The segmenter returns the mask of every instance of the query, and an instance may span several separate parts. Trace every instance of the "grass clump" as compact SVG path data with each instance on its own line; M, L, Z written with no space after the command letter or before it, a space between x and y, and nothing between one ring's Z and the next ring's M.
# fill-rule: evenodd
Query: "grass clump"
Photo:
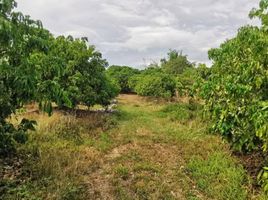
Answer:
M190 175L195 181L198 188L208 196L211 198L216 199L222 200L227 199L233 199L242 200L247 199L247 191L245 187L247 180L246 174L243 168L235 163L233 159L232 159L227 155L223 153L217 152L213 153L206 159L196 156L197 157L192 157L187 167L188 171Z
M12 200L16 199L21 200L27 199L28 200L41 200L41 198L36 192L31 189L34 186L30 184L25 184L17 187L14 186L9 188L8 192L3 196L2 195L3 199L8 200Z
M118 166L115 171L116 171L117 176L123 179L123 180L127 180L129 178L130 174L129 169L126 167L122 166Z

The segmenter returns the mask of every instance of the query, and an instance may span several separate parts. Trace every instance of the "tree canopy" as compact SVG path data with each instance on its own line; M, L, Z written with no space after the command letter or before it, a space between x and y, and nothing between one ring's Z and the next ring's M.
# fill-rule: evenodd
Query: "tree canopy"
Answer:
M262 27L250 26L245 26L240 28L236 37L225 42L218 48L209 50L209 56L213 61L213 65L208 80L203 86L203 96L206 101L206 109L208 110L213 121L213 130L223 135L232 145L236 150L248 152L253 150L257 150L261 147L264 152L267 152L268 142L268 64L267 52L268 48L267 21L268 17L267 12L268 2L264 0L260 2L260 8L252 11L250 17L259 17L262 22ZM267 192L268 190L268 171L265 167L260 175L262 184Z
M168 55L166 60L166 58L161 59L161 66L166 73L176 75L181 74L186 70L190 68L193 68L193 64L187 59L187 56L182 54L182 50L181 52L179 52L176 50L170 50L167 55Z
M61 36L56 38L47 30L43 28L42 23L13 10L16 6L16 2L12 0L4 0L0 2L0 109L0 154L6 154L13 150L16 142L25 142L27 138L26 133L27 129L33 129L34 122L24 119L18 127L15 127L6 119L12 114L16 113L16 110L33 101L38 102L41 108L50 114L52 113L52 103L56 103L59 106L66 106L72 108L79 104L83 104L87 106L92 106L96 104L100 104L105 106L109 104L110 100L116 96L118 91L113 83L105 76L105 69L108 65L107 61L103 59L101 53L96 51L94 47L88 45L85 38L79 39L74 39L70 36L66 37Z

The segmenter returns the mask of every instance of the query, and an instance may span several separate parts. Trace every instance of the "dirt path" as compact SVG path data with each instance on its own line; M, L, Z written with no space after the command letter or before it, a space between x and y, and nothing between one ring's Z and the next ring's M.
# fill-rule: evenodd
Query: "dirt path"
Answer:
M197 156L201 163L216 151L221 152L223 156L229 152L218 137L210 136L204 133L205 128L203 122L198 118L182 122L161 116L161 110L164 106L164 104L146 100L141 97L133 95L121 95L119 98L119 105L120 115L117 117L118 123L117 127L107 132L113 141L114 146L106 151L99 161L98 166L90 174L86 179L89 186L89 193L92 199L175 199L224 199L224 194L216 195L217 191L226 189L222 185L218 186L218 190L209 188L209 192L197 185L203 184L207 181L216 181L212 179L201 181L192 176L188 165L195 160L194 157ZM245 198L236 194L235 199L243 199ZM233 168L237 168L234 163ZM218 173L222 173L220 168ZM242 184L237 186L242 188Z

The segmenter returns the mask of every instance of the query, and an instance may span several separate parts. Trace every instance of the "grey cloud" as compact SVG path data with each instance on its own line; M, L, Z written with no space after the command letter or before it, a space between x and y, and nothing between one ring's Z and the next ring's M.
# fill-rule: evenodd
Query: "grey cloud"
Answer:
M152 61L157 61L165 55L169 48L174 48L180 50L187 54L191 61L209 63L207 56L207 50L213 47L217 47L223 41L234 36L239 27L248 23L256 24L258 22L248 20L248 12L254 7L258 6L258 0L160 0L67 0L63 1L57 0L24 0L18 2L18 9L26 14L30 14L33 18L41 20L46 28L56 35L66 35L70 34L76 37L87 36L92 44L94 44L103 54L110 64L114 64L129 65L139 67Z

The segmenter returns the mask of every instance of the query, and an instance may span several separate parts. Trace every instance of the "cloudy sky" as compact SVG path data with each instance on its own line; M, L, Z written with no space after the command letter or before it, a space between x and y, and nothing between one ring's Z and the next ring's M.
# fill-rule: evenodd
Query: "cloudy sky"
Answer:
M110 64L128 65L136 67L140 67L153 61L157 62L160 58L164 57L169 49L183 50L188 56L191 61L209 63L207 56L207 51L212 47L216 47L225 40L234 36L238 28L242 25L252 23L256 23L248 19L248 14L250 10L258 5L259 0L63 0L18 0L18 9L24 13L32 16L32 18L41 20L46 28L56 35L72 35L76 37L85 36L89 38L90 43L95 45L97 49L101 51Z

